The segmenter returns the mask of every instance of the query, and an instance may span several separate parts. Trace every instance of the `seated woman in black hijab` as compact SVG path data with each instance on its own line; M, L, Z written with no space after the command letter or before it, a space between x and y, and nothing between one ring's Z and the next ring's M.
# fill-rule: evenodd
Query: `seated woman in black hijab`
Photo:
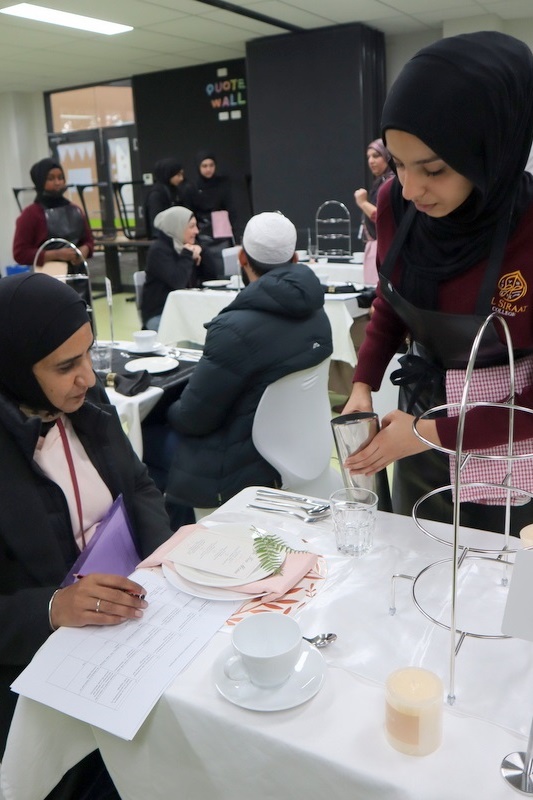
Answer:
M116 413L97 384L90 353L93 337L85 303L72 288L51 276L27 273L0 280L0 543L0 761L2 756L17 697L8 688L50 634L60 626L113 625L141 615L148 603L129 593L144 594L142 587L120 575L93 573L64 588L58 588L116 498L122 495L139 557L144 558L172 534L162 497L132 449ZM117 798L97 752L72 769L50 798Z
M61 165L52 158L45 158L33 165L30 171L30 176L37 192L35 201L23 210L17 220L13 245L13 256L18 264L33 265L36 254L40 246L49 238L62 238L77 246L85 260L92 255L94 246L93 238L86 218L81 209L63 196L67 186ZM48 261L65 261L76 267L82 261L73 248L55 242L43 250L38 259L37 265L41 266Z

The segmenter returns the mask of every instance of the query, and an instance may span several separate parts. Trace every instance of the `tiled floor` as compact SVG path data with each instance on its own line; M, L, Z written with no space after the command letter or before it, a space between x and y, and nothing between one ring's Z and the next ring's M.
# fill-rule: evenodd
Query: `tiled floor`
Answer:
M133 331L142 328L134 300L133 291L114 295L112 310L114 338L118 340L131 340ZM110 339L110 313L106 298L97 291L93 291L93 304L96 321L97 335L99 339Z

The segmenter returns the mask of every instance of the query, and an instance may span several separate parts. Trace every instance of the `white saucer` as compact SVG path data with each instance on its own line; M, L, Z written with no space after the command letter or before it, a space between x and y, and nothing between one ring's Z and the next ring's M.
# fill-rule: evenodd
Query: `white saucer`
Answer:
M162 569L164 577L176 588L191 596L203 599L227 601L244 600L251 600L253 596L247 593L238 592L216 587L202 586L188 581L178 574L167 565L162 564Z
M229 647L224 650L215 661L214 668L215 685L220 694L232 703L247 709L257 711L278 711L292 708L301 704L312 698L320 689L325 679L327 665L319 651L314 647L304 641L300 657L294 669L293 673L285 683L278 687L267 689L257 687L247 681L235 681L228 678L224 671L225 662L234 654L233 648Z
M147 354L156 352L162 348L163 346L161 342L155 342L152 347L148 347L145 345L137 345L134 341L125 343L125 348L129 353L136 354Z
M124 366L125 370L129 372L135 372L145 370L152 374L163 373L174 369L178 367L179 363L176 359L166 356L162 357L150 357L137 359L126 362Z
M202 286L208 288L225 288L230 284L230 280L226 279L218 279L216 280L210 280L202 282Z

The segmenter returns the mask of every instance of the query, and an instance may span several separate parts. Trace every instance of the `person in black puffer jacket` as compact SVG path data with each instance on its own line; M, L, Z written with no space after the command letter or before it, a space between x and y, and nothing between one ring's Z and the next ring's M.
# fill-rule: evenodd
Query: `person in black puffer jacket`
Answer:
M248 284L222 312L206 325L207 336L203 355L182 397L169 408L168 420L175 438L175 446L166 489L168 502L189 503L197 507L218 507L248 485L280 486L280 477L276 470L260 456L253 444L251 434L255 412L266 387L287 374L317 365L332 354L332 342L330 324L323 307L324 295L320 282L308 267L295 262L296 229L288 219L279 213L262 213L252 218L246 226L240 256L244 281Z

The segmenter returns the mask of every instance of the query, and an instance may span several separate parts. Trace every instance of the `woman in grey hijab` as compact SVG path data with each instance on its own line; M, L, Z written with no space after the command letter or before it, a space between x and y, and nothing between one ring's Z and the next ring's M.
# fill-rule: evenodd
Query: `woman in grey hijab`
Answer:
M216 271L209 258L196 241L198 230L196 219L192 211L182 206L175 206L162 211L155 217L154 226L157 232L157 238L149 248L146 267L146 281L143 289L142 308L143 324L145 328L157 330L169 291L199 286L205 280L216 277Z

